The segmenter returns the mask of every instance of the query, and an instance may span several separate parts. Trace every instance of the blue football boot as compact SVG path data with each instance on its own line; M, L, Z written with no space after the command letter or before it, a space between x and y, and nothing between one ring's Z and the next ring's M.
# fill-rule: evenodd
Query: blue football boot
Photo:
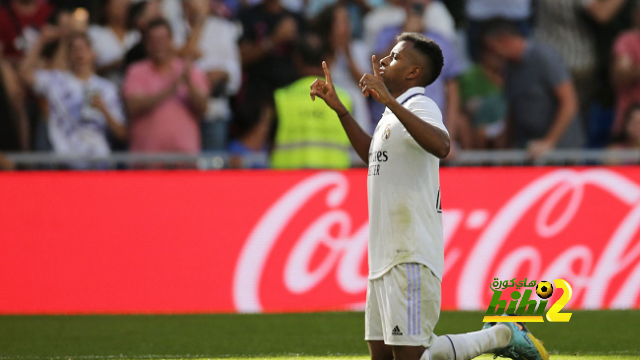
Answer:
M506 325L511 331L511 339L508 345L501 349L496 350L495 353L494 360L497 356L513 359L536 360L548 360L549 356L541 341L536 338L528 329L525 323L519 322L511 322L493 323L489 322L484 324L483 329L487 329L498 324Z

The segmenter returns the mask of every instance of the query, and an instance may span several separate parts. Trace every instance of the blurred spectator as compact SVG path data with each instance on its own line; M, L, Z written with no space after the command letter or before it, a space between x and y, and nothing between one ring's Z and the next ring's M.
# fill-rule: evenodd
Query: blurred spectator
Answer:
M290 85L276 90L274 96L275 109L277 118L277 128L271 161L272 167L293 169L308 168L348 168L350 164L350 142L339 120L334 112L321 101L309 102L309 88L315 79L324 77L322 62L326 55L326 47L321 38L315 35L305 35L298 43L294 58L297 68L302 77ZM352 111L351 96L345 91L336 85L336 92L348 110Z
M174 26L174 39L183 58L193 62L206 73L212 90L204 120L202 124L203 150L224 150L226 143L228 122L231 118L228 96L233 95L239 90L241 79L241 65L237 41L239 36L237 27L231 21L215 16L209 16L209 0L183 0L183 12L186 18Z
M119 141L127 137L123 112L117 89L111 82L95 75L94 70L95 55L92 50L90 41L85 33L75 33L61 40L60 46L68 47L68 67L71 71L36 69L43 44L60 35L56 31L46 27L41 37L31 50L23 62L21 71L24 81L38 94L47 99L49 115L48 122L49 138L55 152L76 155L106 155L111 152L107 137L110 132Z
M2 45L0 45L0 115L0 147L0 151L25 151L29 149L29 126L25 108L25 94L18 76L10 63L3 58L2 51Z
M623 116L624 121L621 132L613 141L610 145L611 148L630 149L640 149L640 104L634 102L627 110L624 117Z
M626 0L537 0L536 5L537 12L536 17L537 22L535 32L535 38L540 43L546 45L559 54L570 72L576 89L579 103L579 113L583 121L586 121L588 109L595 94L598 86L596 67L595 37L588 25L587 19L590 18L599 23L606 23L612 18L620 7Z
M98 25L93 25L89 27L88 34L92 42L96 55L97 69L98 73L106 77L117 84L121 83L123 75L123 62L126 52L134 46L139 40L140 34L127 26L127 14L131 0L104 0L103 11Z
M305 13L308 19L316 17L328 7L332 7L338 4L342 6L346 9L349 23L349 31L351 36L359 39L363 37L363 20L364 16L376 7L382 6L384 4L384 0L345 0L341 1L337 0L305 0L306 4Z
M640 103L640 4L639 2L635 11L636 27L632 30L623 33L616 39L613 51L613 63L612 76L617 95L616 114L613 129L614 136L619 134L623 129L624 121L624 117L629 107L634 103Z
M588 143L590 148L605 148L609 143L615 116L615 106L616 100L612 77L612 71L613 61L612 50L616 39L621 33L634 27L634 16L637 0L626 0L608 22L598 22L591 19L590 23L595 37L595 44L597 65L596 70L597 88L587 114Z
M37 41L41 27L45 25L53 13L53 8L46 0L12 0L0 9L0 42L3 46L5 55L11 62L17 62L30 48L33 44Z
M379 58L383 58L389 54L395 43L395 38L404 31L421 33L435 41L441 47L445 62L441 74L434 83L425 88L425 95L432 99L442 111L443 119L451 137L465 148L471 147L471 135L459 123L460 111L458 78L463 70L454 47L449 40L424 25L424 13L430 0L413 0L405 5L406 19L404 26L389 26L380 31L373 51ZM453 157L456 149L452 145ZM376 114L383 112L376 110Z
M480 39L480 34L483 24L487 21L494 18L503 18L514 22L524 36L528 36L531 31L531 27L530 23L531 17L531 0L515 0L511 1L497 0L467 0L466 4L467 26L467 41L469 56L475 61L479 61Z
M328 48L328 58L334 83L347 91L353 100L353 116L362 128L368 132L372 132L372 122L366 98L363 96L358 82L371 63L370 54L361 40L352 39L350 29L349 15L345 6L338 4L326 8L314 21L314 26Z
M518 148L526 148L534 159L554 148L579 148L584 145L583 130L576 119L577 111L577 100L574 88L569 74L556 53L535 41L524 38L515 25L505 20L493 20L485 25L483 33L483 45L507 62L505 89L507 96L509 115L506 134L510 143Z
M45 70L54 70L69 71L69 57L68 50L69 46L65 46L63 43L71 34L80 33L85 33L88 27L89 14L85 8L78 8L72 11L65 7L57 12L51 20L56 24L52 25L46 25L43 30L47 29L49 34L54 32L55 36L47 36L41 52L39 62L36 67ZM46 96L26 96L26 106L30 122L31 134L31 148L36 151L48 152L53 150L48 129L50 125L47 120L49 117L48 101ZM116 140L113 136L109 140ZM31 92L29 95L36 95Z
M130 150L141 152L183 152L196 154L200 151L201 145L199 122L206 109L209 90L205 74L196 68L176 57L173 50L172 32L169 23L163 19L156 19L149 23L144 33L144 38L148 59L131 65L125 78L122 89L130 118Z
M497 141L504 130L507 105L503 92L504 80L503 74L505 61L493 52L487 51L485 47L480 47L479 62L460 77L460 98L465 119L465 123L470 122L473 128L473 147L481 149L495 148L502 146Z
M235 100L235 115L236 135L241 136L252 129L260 115L261 109L266 101L271 99L275 88L286 86L298 78L292 58L293 49L299 35L304 33L306 25L302 17L285 9L279 0L265 0L260 4L242 11L239 16L243 29L242 37L239 42L242 64L244 68L244 74L243 85Z
M268 142L272 131L275 118L273 104L266 101L262 101L257 120L254 126L246 132L239 138L231 140L228 147L228 151L231 157L230 168L244 168L263 169L269 167L269 146ZM249 163L246 159L250 159Z
M373 51L377 46L376 42L378 38L380 31L386 28L395 26L400 27L404 24L407 19L406 7L412 3L412 0L387 0L385 5L376 8L366 15L364 19L364 40L369 50ZM423 14L423 22L426 29L432 32L436 32L442 35L449 41L454 41L456 36L454 21L447 9L440 1L428 0L422 0L425 4L425 10Z
M143 33L148 23L153 20L162 17L162 13L159 1L157 0L148 0L144 1L138 1L131 4L128 12L127 23L127 27L131 29L135 29L139 34ZM125 55L123 64L125 71L132 63L146 59L146 52L144 43L140 37L138 42L129 49Z

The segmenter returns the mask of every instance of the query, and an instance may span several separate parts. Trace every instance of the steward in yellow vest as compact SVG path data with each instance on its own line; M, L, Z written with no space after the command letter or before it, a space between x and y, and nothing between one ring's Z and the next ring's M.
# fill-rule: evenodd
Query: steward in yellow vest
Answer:
M272 168L286 168L290 169L311 168L346 168L350 166L350 144L346 134L335 112L320 102L309 102L309 84L314 81L317 77L304 77L290 85L275 91L275 106L278 122L271 162ZM336 87L336 91L346 106L351 112L351 101L347 92Z
M350 144L347 136L336 113L322 103L309 101L309 85L317 78L323 77L322 62L325 53L323 45L316 36L307 35L298 44L294 61L300 73L306 76L285 87L276 90L274 94L274 102L277 119L277 126L271 159L271 167L281 169L300 169L304 168L333 169L347 168L351 165L350 156ZM350 112L352 109L352 100L347 92L336 87L336 91Z

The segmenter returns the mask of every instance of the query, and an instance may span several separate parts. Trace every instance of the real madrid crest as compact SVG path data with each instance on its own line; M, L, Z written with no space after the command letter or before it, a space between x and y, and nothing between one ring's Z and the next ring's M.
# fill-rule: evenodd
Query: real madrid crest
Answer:
M389 139L390 135L390 128L391 124L387 124L384 131L383 132L382 136L382 140L385 141Z

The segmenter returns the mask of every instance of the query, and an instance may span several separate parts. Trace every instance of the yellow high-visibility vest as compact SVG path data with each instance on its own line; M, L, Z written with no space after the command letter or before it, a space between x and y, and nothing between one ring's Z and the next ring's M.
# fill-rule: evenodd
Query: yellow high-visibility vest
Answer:
M285 169L318 168L324 169L329 168L337 169L350 167L350 143L346 134L336 113L327 106L322 99L318 98L312 102L310 98L310 84L317 78L313 77L304 77L286 87L276 90L274 96L278 122L274 149L271 156L271 167ZM343 103L350 112L352 108L351 96L345 91L336 86L336 92Z

